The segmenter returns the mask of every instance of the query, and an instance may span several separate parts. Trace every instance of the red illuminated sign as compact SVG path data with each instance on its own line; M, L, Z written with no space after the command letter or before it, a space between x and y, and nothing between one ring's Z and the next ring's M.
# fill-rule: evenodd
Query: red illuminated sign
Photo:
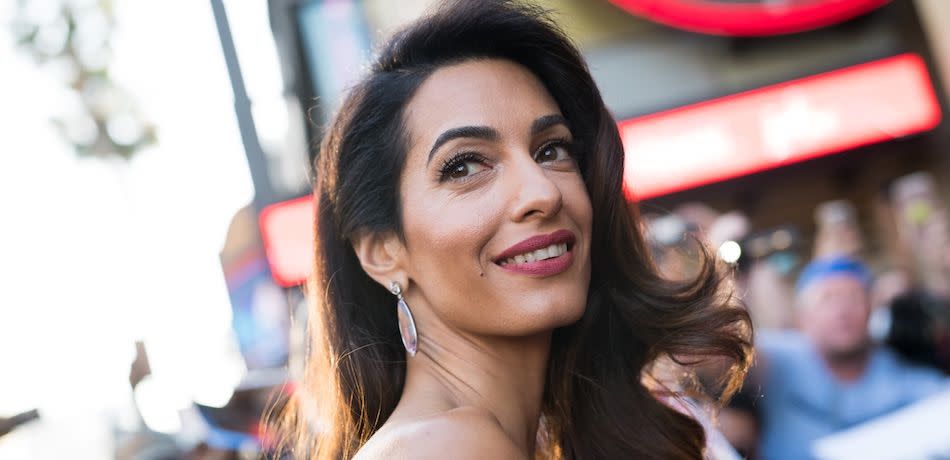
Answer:
M621 122L619 127L626 151L624 185L628 198L645 199L698 186L932 129L941 121L940 109L922 58L913 53L894 57ZM314 204L311 196L267 206L260 214L261 231L272 273L279 284L286 287L300 284L310 273L314 248Z
M315 203L311 195L267 206L261 211L259 220L263 242L272 274L276 282L283 287L289 287L302 283L311 272L314 250Z
M609 0L629 12L670 26L701 33L736 36L763 36L795 33L824 27L848 20L886 4L889 0L766 0L740 2L725 0Z
M625 188L628 198L644 199L764 170L932 129L940 122L941 114L924 62L916 54L905 54L890 58L801 79L622 122L619 126L625 149Z

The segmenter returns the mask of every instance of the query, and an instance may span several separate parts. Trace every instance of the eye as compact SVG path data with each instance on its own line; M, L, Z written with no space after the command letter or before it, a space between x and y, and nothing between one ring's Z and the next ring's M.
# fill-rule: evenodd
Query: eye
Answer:
M478 154L470 153L463 153L451 158L444 163L440 171L440 177L442 181L463 179L488 169L485 159Z
M570 143L567 141L562 139L549 142L540 148L534 156L535 161L539 163L543 163L558 162L572 159Z

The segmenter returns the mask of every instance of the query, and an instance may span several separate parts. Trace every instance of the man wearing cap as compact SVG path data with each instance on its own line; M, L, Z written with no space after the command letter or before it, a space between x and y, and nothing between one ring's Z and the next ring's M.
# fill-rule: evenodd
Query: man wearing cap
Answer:
M907 364L891 351L873 344L868 329L870 306L868 291L871 275L863 264L846 256L814 260L803 271L796 286L796 331L761 332L755 340L759 358L754 378L761 387L762 398L758 403L762 418L762 433L759 450L761 457L768 460L813 458L811 445L817 439L857 425L893 411L948 387L948 381L937 371Z

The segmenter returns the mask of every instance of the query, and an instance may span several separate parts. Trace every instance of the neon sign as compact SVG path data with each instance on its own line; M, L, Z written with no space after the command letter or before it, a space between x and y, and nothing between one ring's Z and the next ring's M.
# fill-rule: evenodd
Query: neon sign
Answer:
M866 13L886 4L890 0L764 0L741 2L718 0L609 0L614 4L632 14L645 17L659 23L695 32L719 35L744 36L764 36L796 33L833 25Z
M761 171L812 158L930 130L938 125L941 119L940 108L923 61L918 55L910 53L842 69L621 122L619 126L625 149L625 190L628 198L645 199Z

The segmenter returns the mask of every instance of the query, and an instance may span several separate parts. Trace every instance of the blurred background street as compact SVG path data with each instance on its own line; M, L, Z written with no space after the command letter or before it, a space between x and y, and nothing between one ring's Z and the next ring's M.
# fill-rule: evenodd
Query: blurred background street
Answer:
M431 0L169 0L0 0L0 391L0 459L104 459L255 458L270 445L259 420L291 392L300 361L306 305L301 286L309 271L313 214L310 165L325 124L379 42L436 3ZM942 0L552 0L544 2L582 51L619 126L626 150L625 194L640 205L655 259L666 276L676 278L696 273L700 240L735 272L735 286L755 321L761 367L719 419L722 433L747 458L792 458L779 431L809 433L802 452L822 458L950 458L950 395L950 124L947 113L950 78L950 3ZM854 348L864 353L855 368L838 359Z

